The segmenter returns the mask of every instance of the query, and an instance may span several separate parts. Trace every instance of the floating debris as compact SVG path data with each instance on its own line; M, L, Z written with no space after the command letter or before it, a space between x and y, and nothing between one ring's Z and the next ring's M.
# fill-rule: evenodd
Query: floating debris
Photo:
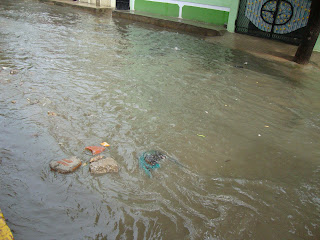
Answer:
M160 166L159 161L164 159L168 157L160 151L152 150L150 151L145 152L140 156L139 160L139 164L142 169L144 169L145 173L151 178L152 178L151 170L155 169L160 168Z
M89 146L84 149L89 150L91 151L93 155L96 155L104 151L105 149L105 147L99 146Z
M13 75L18 73L18 70L11 70L10 73L11 74Z
M245 67L239 65L235 65L234 67L242 69L243 68Z
M34 133L36 134L32 134L32 137L36 137L36 138L40 136L40 134L38 133Z
M111 145L106 142L103 142L99 144L105 147L109 147Z
M48 115L51 116L56 116L58 115L54 112L50 111L48 111Z
M197 134L197 136L205 138L206 136L205 135Z
M156 150L151 150L146 152L145 152L140 156L139 161L140 168L144 169L145 173L151 178L152 178L151 170L155 169L160 168L160 161L164 160L166 159L179 166L180 167L187 168L177 160L167 155L166 154Z

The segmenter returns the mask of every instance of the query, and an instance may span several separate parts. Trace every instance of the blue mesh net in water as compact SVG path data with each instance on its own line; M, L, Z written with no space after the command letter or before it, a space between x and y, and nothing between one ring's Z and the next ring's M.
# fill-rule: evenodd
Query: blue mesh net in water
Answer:
M151 170L154 169L160 168L160 164L158 163L150 164L146 162L146 157L151 153L149 152L145 152L140 156L139 161L140 168L142 168L149 177L152 178Z

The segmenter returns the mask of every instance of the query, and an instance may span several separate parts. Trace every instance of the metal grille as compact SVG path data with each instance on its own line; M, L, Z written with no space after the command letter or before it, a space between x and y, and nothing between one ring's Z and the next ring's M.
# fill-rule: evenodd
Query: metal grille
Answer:
M238 17L236 23L236 32L266 38L278 40L297 45L300 43L304 34L308 20L310 11L311 0L241 0L239 8Z
M129 10L130 8L129 4L129 0L116 0L116 9L119 10Z

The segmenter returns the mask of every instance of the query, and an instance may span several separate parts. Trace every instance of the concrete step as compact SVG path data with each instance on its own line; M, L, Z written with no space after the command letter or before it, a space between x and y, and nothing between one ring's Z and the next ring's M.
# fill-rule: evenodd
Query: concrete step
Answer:
M106 6L97 6L97 4L90 3L78 1L68 0L40 0L38 1L44 2L53 3L51 4L62 6L70 6L88 10L95 12L110 12L114 9L113 8Z
M95 4L85 2L69 0L38 0L40 1L62 6L70 6L84 9L89 10L95 12L102 12L110 14L112 13L112 17L118 18L122 18L130 20L135 21L151 24L161 27L185 32L205 36L222 36L228 30L223 26L216 26L216 25L199 22L171 17L162 16L154 14L147 13L135 11L114 10L114 8L102 6L98 6Z
M112 17L118 18L122 18L130 20L135 21L151 24L161 27L182 31L190 33L195 34L206 36L221 36L227 31L224 26L220 26L187 20L172 17L168 17L134 11L114 10L112 13Z

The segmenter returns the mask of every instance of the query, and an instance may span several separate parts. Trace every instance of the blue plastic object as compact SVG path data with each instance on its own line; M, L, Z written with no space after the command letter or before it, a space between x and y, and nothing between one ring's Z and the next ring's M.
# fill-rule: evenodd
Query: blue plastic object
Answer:
M156 161L162 159L162 158L157 159L157 152L155 151L148 151L150 152L145 152L140 156L139 161L140 168L142 168L149 177L152 178L151 170L155 169L160 168L160 164ZM149 157L150 158L156 159L156 160L149 162L148 161ZM146 160L147 157L147 162Z

